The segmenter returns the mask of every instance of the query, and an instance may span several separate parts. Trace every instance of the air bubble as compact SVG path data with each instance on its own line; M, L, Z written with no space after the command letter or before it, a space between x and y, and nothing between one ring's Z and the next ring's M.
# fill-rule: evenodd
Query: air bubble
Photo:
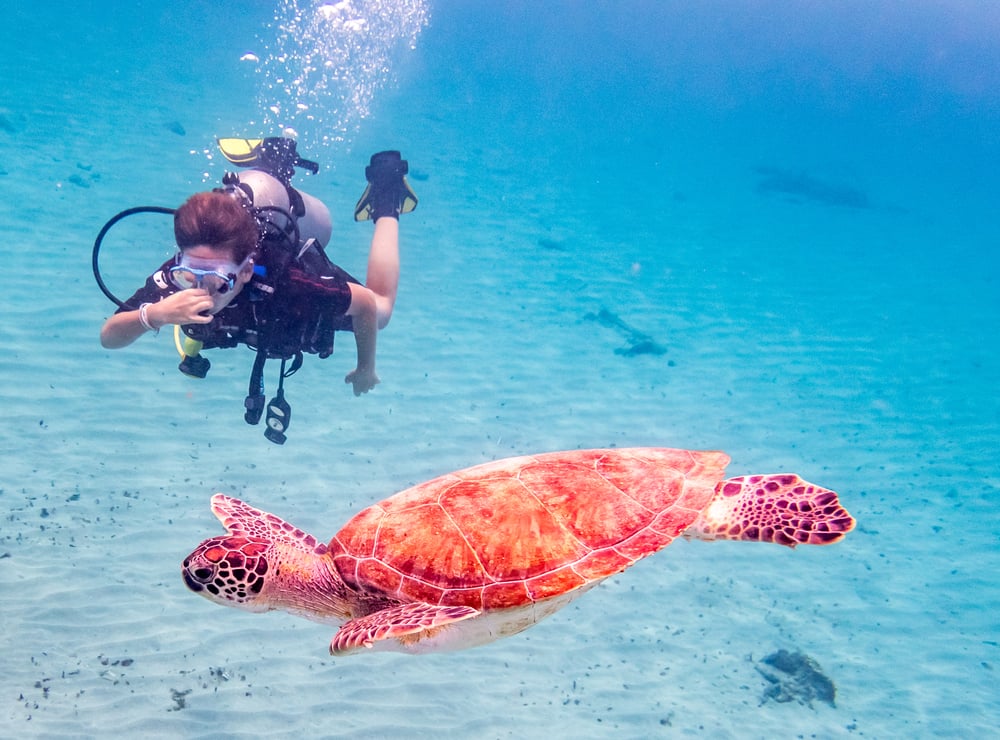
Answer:
M275 11L275 38L265 41L268 48L261 50L255 72L262 77L259 98L260 108L270 112L261 123L265 128L276 129L296 126L301 130L300 150L307 152L319 145L342 140L368 116L376 93L393 79L393 71L402 54L414 49L417 37L429 21L429 0L348 0L316 6L305 0L280 0ZM317 121L319 126L297 126L301 121Z

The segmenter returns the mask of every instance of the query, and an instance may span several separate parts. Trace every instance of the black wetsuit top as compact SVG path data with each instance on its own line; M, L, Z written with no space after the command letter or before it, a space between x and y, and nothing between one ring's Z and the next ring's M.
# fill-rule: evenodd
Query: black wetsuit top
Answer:
M334 331L353 331L352 320L346 314L351 302L351 292L348 283L361 283L342 269L330 262L323 275L308 273L293 265L287 266L276 280L269 279L265 268L256 267L254 276L232 303L215 315L211 324L187 324L181 328L187 336L202 342L205 349L234 347L241 343L255 349L263 348L271 358L289 358L300 352L318 354L322 359L333 352ZM147 279L146 283L115 312L138 310L142 303L154 303L178 291L168 277L168 269L176 263L171 259Z

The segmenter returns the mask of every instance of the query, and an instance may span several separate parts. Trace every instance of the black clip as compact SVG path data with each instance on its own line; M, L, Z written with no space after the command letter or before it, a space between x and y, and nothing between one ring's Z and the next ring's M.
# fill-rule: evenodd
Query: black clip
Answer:
M245 399L244 403L245 407L245 421L249 424L254 425L258 424L263 413L265 404L263 395L248 395Z

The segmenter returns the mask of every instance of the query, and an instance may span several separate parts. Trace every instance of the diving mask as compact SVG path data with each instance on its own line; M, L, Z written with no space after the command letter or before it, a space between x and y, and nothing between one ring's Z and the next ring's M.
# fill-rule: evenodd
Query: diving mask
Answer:
M253 257L249 256L239 265L229 262L220 262L216 260L199 258L180 252L177 257L177 264L169 269L169 274L172 281L178 288L183 289L200 288L217 295L223 295L234 289L236 278L248 265Z

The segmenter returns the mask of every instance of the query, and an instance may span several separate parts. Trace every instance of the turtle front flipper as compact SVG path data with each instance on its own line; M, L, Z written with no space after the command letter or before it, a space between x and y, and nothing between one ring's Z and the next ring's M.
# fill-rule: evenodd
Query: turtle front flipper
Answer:
M855 520L841 505L835 492L807 482L794 474L771 474L731 478L718 484L714 497L695 522L683 533L685 537L707 540L721 539L770 542L794 548L798 544L824 545L837 542L855 527Z
M211 499L211 510L231 535L244 536L263 541L284 543L302 552L320 554L326 551L326 546L311 535L293 526L276 516L251 506L240 500L218 492Z
M394 639L399 641L401 648L392 647L387 649L402 649L409 652L421 652L419 648L410 650L405 648L435 634L444 626L480 615L480 611L466 606L436 606L424 603L414 602L391 607L346 622L335 635L330 645L330 654L335 655L344 655L366 648L373 648L376 641Z

